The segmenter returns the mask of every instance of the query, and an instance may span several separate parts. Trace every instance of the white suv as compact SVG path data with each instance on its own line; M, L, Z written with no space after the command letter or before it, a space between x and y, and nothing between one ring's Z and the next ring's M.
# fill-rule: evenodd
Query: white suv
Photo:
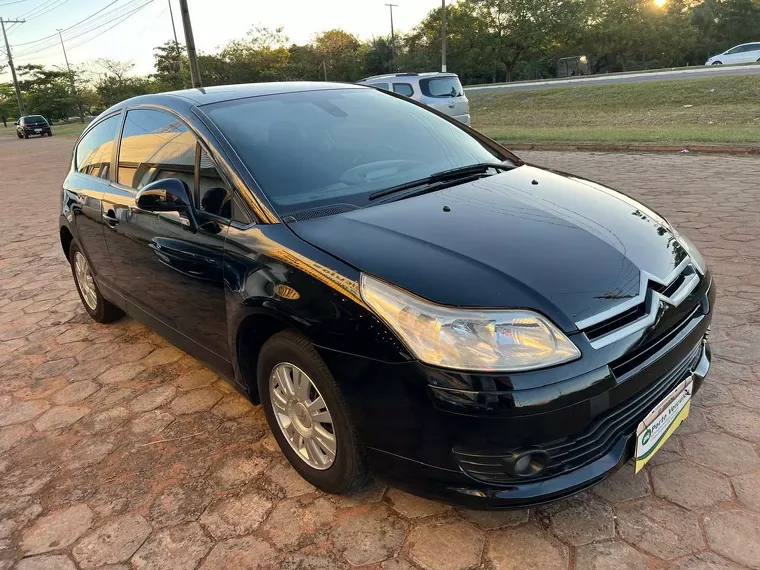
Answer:
M452 73L428 72L430 73L399 73L374 76L357 81L357 84L366 85L395 92L421 102L451 116L469 126L470 124L469 104L458 76Z

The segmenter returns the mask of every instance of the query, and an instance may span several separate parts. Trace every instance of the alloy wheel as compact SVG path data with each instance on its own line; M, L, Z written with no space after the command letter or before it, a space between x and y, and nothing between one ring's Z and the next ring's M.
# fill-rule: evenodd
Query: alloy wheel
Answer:
M275 366L271 372L269 382L270 398L278 425L291 447L307 465L318 470L326 470L334 463L336 454L336 435L330 411L315 384L307 374L295 365L283 362Z
M75 277L85 303L94 312L97 308L97 292L93 278L87 260L81 252L76 251L74 257Z

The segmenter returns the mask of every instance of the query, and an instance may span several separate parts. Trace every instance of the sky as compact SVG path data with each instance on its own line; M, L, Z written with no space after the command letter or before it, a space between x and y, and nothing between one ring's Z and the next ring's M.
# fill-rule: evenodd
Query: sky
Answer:
M0 17L7 19L21 18L27 13L28 23L9 27L9 38L16 66L31 63L60 66L65 64L56 29L62 28L70 64L85 64L100 57L134 61L134 74L146 74L152 71L152 48L173 38L168 1L172 5L179 41L183 42L178 0L0 0ZM253 26L282 27L290 40L299 44L308 42L315 34L329 29L340 28L363 39L390 35L389 9L384 3L391 2L399 5L393 8L394 26L398 31L409 31L432 9L440 6L440 0L188 0L196 46L201 51L212 52L232 39L242 39ZM105 24L109 11L116 17L147 2L144 7L122 22ZM64 30L105 7L103 12L78 28L68 31ZM4 74L0 74L0 82L11 81L7 68ZM5 62L5 48L0 37L0 58ZM90 23L102 25L82 35Z

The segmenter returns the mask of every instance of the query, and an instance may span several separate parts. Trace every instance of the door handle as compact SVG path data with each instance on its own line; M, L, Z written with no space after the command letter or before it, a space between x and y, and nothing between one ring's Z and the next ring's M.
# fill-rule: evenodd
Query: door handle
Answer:
M111 227L113 227L119 223L119 219L112 215L112 210L107 213L102 215L103 220Z

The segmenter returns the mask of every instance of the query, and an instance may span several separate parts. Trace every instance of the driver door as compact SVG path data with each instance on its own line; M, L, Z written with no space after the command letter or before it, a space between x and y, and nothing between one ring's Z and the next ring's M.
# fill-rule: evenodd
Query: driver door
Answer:
M222 368L229 364L222 259L229 221L220 216L208 216L198 209L195 223L177 212L151 212L138 208L135 201L137 193L148 184L170 178L184 182L189 195L198 195L201 149L194 134L180 118L162 110L137 108L127 111L118 156L117 180L103 199L106 241L113 264L118 288L127 301L129 312L171 338L173 342L196 354L203 350L206 359ZM214 167L207 161L203 168L207 172Z

